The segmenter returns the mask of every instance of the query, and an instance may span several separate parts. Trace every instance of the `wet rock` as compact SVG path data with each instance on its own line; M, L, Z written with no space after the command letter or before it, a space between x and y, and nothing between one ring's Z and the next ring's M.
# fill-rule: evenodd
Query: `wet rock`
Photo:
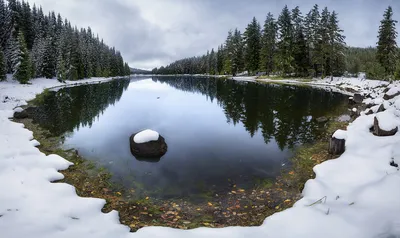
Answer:
M148 161L148 159L151 159L158 160L167 152L167 148L168 148L164 138L160 135L156 141L151 141L143 143L136 143L134 140L135 135L136 135L141 132L139 132L132 135L129 140L130 142L130 146L131 152L137 159L142 160Z
M362 94L357 93L355 95L354 93L353 100L354 102L358 104L361 104L363 101L364 100L364 96L360 95Z
M400 91L397 92L392 94L387 94L386 92L383 98L385 100L389 100L394 98L400 95Z
M377 113L382 112L386 110L383 104L381 104L377 111Z
M15 111L13 117L16 119L20 119L33 118L34 115L37 111L37 107L29 107L24 110L20 111Z
M373 110L370 109L366 114L367 115L372 115L374 113Z
M19 111L13 113L15 114L12 116L16 119L25 119L29 117L29 114L24 110L25 111L17 112Z
M376 116L374 119L373 134L377 136L392 136L396 134L398 130L398 128L397 126L391 130L389 131L384 130L381 128L380 128L378 120Z
M390 164L390 166L392 166L396 168L397 168L400 166L392 160Z
M322 117L320 117L315 120L319 123L324 123L328 122L329 118L328 118L324 116Z

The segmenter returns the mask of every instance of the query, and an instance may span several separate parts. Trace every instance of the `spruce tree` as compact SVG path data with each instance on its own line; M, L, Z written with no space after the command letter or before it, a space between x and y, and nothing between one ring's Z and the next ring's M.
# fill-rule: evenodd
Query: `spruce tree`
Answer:
M22 31L20 31L18 35L19 50L18 61L17 65L15 67L15 71L13 77L17 80L22 84L27 84L30 79L32 74L31 71L31 62L30 57Z
M393 75L396 67L397 55L397 48L396 39L397 35L396 26L397 21L393 19L393 11L391 6L389 6L384 13L379 30L377 52L377 59L380 64L384 68L387 75Z
M321 18L319 10L319 6L316 4L313 8L307 15L305 21L305 27L304 31L305 35L305 38L307 42L307 49L309 56L309 63L311 67L309 70L309 75L314 76L318 76L321 72L321 63L323 59L322 52L321 41L322 37L320 33Z
M217 56L217 74L223 74L224 55L224 49L223 45L222 45L218 47Z
M0 81L2 81L6 79L6 71L5 58L2 50L0 47Z
M291 20L291 14L286 4L278 19L279 32L278 53L277 67L281 72L281 74L286 75L292 73L294 69L293 46L293 26Z
M303 76L307 76L309 67L308 52L307 45L304 33L303 17L298 6L292 10L292 20L294 35L293 40L293 44L294 70L296 75Z
M345 45L345 36L342 34L343 30L341 30L338 24L337 14L334 10L330 16L328 27L329 35L329 42L330 48L329 53L329 60L327 64L329 65L330 73L333 76L339 76L344 74L346 65L345 58L346 43Z
M223 71L229 74L232 74L232 67L234 50L233 41L233 32L230 30L228 33L228 34L227 38L225 42L224 53L224 62Z
M271 13L268 13L265 21L263 30L262 43L260 61L260 68L261 70L266 72L267 76L275 70L275 61L277 47L276 42L277 44L277 29L278 31L277 25L273 16Z
M253 74L258 71L259 67L260 58L261 40L261 31L260 26L258 22L254 16L252 22L248 25L243 35L244 36L245 52L245 60L246 68L249 73L249 74Z

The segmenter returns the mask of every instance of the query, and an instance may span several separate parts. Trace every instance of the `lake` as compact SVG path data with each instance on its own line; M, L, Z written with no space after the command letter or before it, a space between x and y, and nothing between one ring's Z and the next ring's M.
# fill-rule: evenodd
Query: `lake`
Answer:
M44 111L36 121L53 134L65 137L63 147L77 149L80 155L107 169L112 175L112 181L135 193L139 197L149 196L160 199L177 198L186 198L201 199L205 193L210 194L224 193L234 186L248 189L275 178L282 170L290 166L289 158L297 146L315 141L324 131L324 123L318 123L315 119L343 107L347 102L347 96L315 88L272 84L263 84L211 78L177 77L154 77L150 78L124 79L103 83L66 88L48 93L40 107ZM156 130L165 138L168 145L168 153L158 160L138 160L130 153L129 138L132 134L144 129Z

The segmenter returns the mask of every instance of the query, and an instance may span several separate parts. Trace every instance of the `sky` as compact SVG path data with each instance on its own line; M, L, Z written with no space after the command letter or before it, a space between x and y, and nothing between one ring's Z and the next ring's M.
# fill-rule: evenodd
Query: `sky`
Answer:
M237 27L242 32L254 16L263 23L268 12L273 13L276 19L286 3L291 9L298 5L304 15L311 10L312 6L316 3L322 8L327 6L330 11L336 11L339 15L339 23L344 32L347 45L360 47L375 46L377 41L377 33L384 10L391 4L394 11L394 19L400 20L400 0L244 0L27 0L31 4L41 5L45 12L54 11L69 19L73 25L80 27L91 27L93 32L97 33L110 46L115 46L122 54L125 60L134 68L149 69L165 65L182 58L201 55L224 42L228 31ZM400 32L400 26L396 27Z

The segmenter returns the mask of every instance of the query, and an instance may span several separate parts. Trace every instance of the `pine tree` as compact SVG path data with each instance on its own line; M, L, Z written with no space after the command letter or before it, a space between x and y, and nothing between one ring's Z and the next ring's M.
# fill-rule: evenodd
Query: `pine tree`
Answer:
M309 63L311 67L309 70L309 75L316 76L320 75L321 69L321 63L323 59L322 54L321 42L322 38L320 33L321 17L319 11L319 7L316 3L313 8L307 15L305 21L305 27L304 31L305 35L305 38L307 42L307 50L309 54L308 58L310 62Z
M235 29L232 39L232 51L231 53L232 59L231 71L234 77L237 73L243 71L244 69L244 56L243 45L243 41L241 33L238 29Z
M329 59L328 63L331 75L336 76L342 75L345 71L346 64L345 59L345 53L346 45L344 41L346 37L341 33L344 31L339 28L337 17L337 14L334 10L330 16L328 28L329 34L329 42L330 48L329 53Z
M278 19L279 32L278 53L278 58L277 65L282 74L285 75L292 73L294 69L293 46L293 26L291 20L291 14L286 4Z
M308 72L309 64L307 44L304 33L303 17L298 6L292 10L292 21L294 34L293 41L293 48L294 66L296 75L303 76L307 76Z
M15 66L15 71L13 77L17 80L22 84L27 84L30 79L32 74L31 71L31 62L30 57L22 31L20 31L18 35L19 51L18 59L18 63Z
M245 57L246 69L248 70L249 74L252 74L258 71L259 67L260 58L261 40L261 31L260 26L258 22L254 16L252 22L248 25L243 35L244 35L245 53Z
M218 74L217 73L217 60L216 55L213 47L212 49L209 57L210 73L212 75Z
M222 45L218 47L217 58L217 74L223 74L224 57L224 49L223 45Z
M396 26L397 21L393 19L393 11L391 6L389 6L384 13L383 17L384 17L379 28L378 43L377 50L378 48L377 55L377 59L380 64L384 68L387 75L393 75L396 67L397 55L397 48L396 39L397 35Z
M229 74L232 74L233 55L234 54L233 37L233 32L230 30L228 33L227 39L226 39L225 43L224 58L223 71Z
M262 40L260 67L261 70L266 72L267 76L275 70L275 61L277 46L277 32L278 30L277 25L273 16L271 13L268 13L265 21L264 26Z
M6 69L5 60L3 52L0 47L0 81L2 81L6 79Z

